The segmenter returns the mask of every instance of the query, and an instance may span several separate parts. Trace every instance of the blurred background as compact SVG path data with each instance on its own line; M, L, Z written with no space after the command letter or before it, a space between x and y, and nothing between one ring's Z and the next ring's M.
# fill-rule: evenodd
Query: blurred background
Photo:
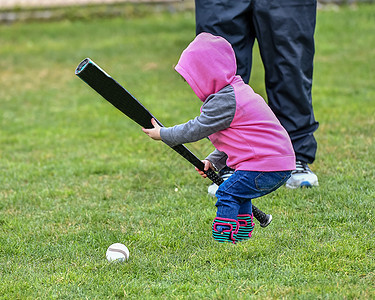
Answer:
M0 0L0 23L11 23L16 21L29 20L37 20L76 19L86 19L94 17L111 16L141 16L147 12L154 11L168 11L172 12L184 10L190 10L194 8L194 0L104 0Z
M0 0L0 22L6 23L23 20L37 19L39 20L43 19L86 18L90 18L94 16L113 16L142 15L147 11L154 10L158 11L163 10L172 11L170 12L189 9L190 10L194 9L194 0ZM355 5L358 3L374 3L375 0L318 0L318 8L323 8L327 6L331 8L343 4Z

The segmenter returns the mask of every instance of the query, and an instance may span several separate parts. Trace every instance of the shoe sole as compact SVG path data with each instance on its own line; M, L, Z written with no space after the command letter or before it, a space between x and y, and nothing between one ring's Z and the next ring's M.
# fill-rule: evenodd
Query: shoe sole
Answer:
M292 185L286 184L285 186L290 189L305 188L311 188L319 186L319 184L318 183L314 184L311 184L311 183L307 181L304 181L302 182L298 185Z

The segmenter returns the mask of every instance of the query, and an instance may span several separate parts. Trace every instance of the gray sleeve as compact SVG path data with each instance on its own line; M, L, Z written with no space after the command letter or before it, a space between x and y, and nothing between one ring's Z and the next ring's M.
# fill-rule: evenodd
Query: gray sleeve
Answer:
M209 160L214 166L217 171L221 170L222 168L226 166L226 161L228 157L225 153L216 149L210 154L210 155L206 157L206 160Z
M185 123L171 127L165 127L161 128L160 133L162 140L167 144L172 147L179 144L194 142L209 136L214 133L229 127L234 117L236 109L236 103L233 88L229 85L221 90L217 93L209 96L203 104L201 114L195 118Z

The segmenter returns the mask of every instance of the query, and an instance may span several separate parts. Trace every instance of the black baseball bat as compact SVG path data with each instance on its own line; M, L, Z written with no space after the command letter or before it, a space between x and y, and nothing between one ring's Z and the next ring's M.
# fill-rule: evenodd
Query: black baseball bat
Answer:
M144 128L148 129L153 128L151 121L152 117L161 126L163 126L161 122L154 116L130 93L121 85L90 59L86 57L78 66L75 71L75 74L85 82L105 99L127 116ZM205 172L208 178L217 185L223 184L223 179L216 174L213 170L204 171L204 167L204 165L201 160L192 153L188 148L181 144L171 148L200 170ZM260 223L262 227L268 226L272 219L271 215L266 214L253 205L252 208L254 216Z

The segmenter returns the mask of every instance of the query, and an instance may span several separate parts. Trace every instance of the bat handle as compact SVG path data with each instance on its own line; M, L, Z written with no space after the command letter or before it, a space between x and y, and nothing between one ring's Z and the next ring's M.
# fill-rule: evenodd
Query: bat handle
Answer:
M266 227L267 226L271 223L272 219L272 215L268 214L265 213L256 207L257 206L252 205L252 211L255 218L260 222L260 226L262 227ZM220 185L225 181L212 170L210 169L204 172L206 173L206 174L209 179L213 182L219 186Z
M210 169L206 171L204 171L207 176L211 181L219 186L220 185L225 181L219 176L211 169Z

